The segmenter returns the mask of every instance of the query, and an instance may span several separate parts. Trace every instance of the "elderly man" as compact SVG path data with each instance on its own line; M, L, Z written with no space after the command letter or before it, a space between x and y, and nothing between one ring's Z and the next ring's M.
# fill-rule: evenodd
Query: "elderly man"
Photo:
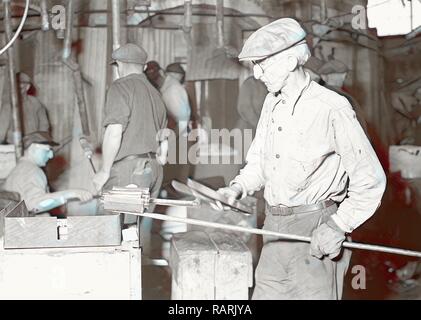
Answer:
M159 93L146 78L144 71L147 58L147 53L139 46L129 43L112 52L112 59L117 65L120 78L114 81L108 91L106 103L104 111L103 126L105 130L102 146L102 167L95 176L93 182L98 192L102 189L108 190L115 186L124 187L131 184L144 188L149 188L152 196L156 197L159 193L163 177L162 165L166 160L168 144L159 130L166 128L167 120L165 106ZM129 224L136 222L135 216L127 216L124 221Z
M92 195L89 191L83 190L67 190L50 193L48 189L47 177L41 168L45 166L48 161L53 158L53 152L52 147L57 145L51 138L47 132L36 132L24 137L23 144L25 151L25 155L21 158L16 166L9 175L3 187L7 191L15 192L19 194L22 200L24 200L28 210L37 213L45 212L51 210L64 204L71 199L78 199L83 202L92 199Z
M244 197L264 187L267 205L264 229L274 231L312 237L311 244L287 241L271 237L265 237L260 259L256 272L256 285L252 299L341 299L344 276L349 263L350 252L341 248L346 236L368 219L379 206L386 184L384 172L347 99L311 81L309 76L302 67L311 55L305 39L306 33L294 19L284 18L258 29L246 42L239 56L239 60L248 60L254 62L254 75L265 84L269 92L264 103L255 138L247 156L247 164L227 188L219 190L228 197Z

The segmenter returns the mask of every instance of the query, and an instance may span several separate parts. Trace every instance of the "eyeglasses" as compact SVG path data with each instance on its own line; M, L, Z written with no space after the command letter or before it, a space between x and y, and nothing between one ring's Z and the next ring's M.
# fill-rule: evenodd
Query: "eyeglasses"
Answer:
M260 66L258 67L262 70L261 71L263 75L265 71L266 70L277 61L276 59L272 59L272 61L270 64L270 60L271 56L266 58L265 58L261 60L253 60L251 61L254 66Z

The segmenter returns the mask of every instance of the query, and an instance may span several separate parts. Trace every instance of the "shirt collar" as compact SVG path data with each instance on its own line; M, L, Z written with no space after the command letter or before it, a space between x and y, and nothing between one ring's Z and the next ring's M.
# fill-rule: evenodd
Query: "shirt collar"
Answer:
M279 98L287 100L290 103L295 103L304 91L309 85L311 80L310 77L309 73L305 72L305 80L302 86L298 88L292 88L294 89L280 91L277 96Z

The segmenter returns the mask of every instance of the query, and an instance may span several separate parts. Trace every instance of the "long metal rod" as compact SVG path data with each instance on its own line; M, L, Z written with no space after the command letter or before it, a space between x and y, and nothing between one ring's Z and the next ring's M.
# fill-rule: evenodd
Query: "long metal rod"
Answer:
M193 201L187 200L178 200L164 199L154 198L150 198L150 203L152 204L165 206L169 206L180 207L180 206L187 207L196 207L200 205L200 201L196 200L191 200Z
M66 27L64 40L63 51L63 60L65 60L69 58L71 54L72 37L73 25L73 21L74 5L73 0L69 0L67 1L66 12Z
M158 220L169 221L214 228L234 231L254 234L278 237L284 239L310 243L311 241L311 237L302 236L275 232L254 228L249 228L238 226L230 225L187 218L182 218L153 213L143 213L125 212L117 211L120 213L129 214L139 216L147 217ZM421 258L421 252L403 249L374 245L345 241L343 244L343 248L357 249L403 255Z
M16 74L14 59L14 49L12 44L8 50L7 54L8 58L8 69L9 73L10 93L10 97L12 109L13 131L13 142L15 146L15 151L16 159L19 159L22 155L22 134L21 119L19 109L19 105ZM6 37L6 42L10 43L12 39L11 16L11 11L10 0L3 0L4 8L4 22Z

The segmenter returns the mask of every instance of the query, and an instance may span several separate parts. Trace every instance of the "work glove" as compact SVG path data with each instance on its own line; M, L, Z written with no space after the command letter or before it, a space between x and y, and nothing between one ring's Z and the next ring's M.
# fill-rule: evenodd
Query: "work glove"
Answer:
M330 259L334 259L340 254L341 250L342 244L346 238L345 236L345 232L340 229L333 220L331 217L327 222L322 224L313 231L312 236L310 250L310 254L315 257L320 259L324 256L328 256Z

